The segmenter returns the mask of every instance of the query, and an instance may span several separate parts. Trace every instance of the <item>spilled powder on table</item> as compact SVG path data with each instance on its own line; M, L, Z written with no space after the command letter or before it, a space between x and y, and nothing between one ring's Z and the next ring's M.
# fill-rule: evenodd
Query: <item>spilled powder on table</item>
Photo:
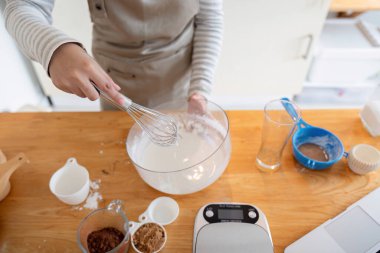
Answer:
M97 179L90 182L90 192L85 201L84 204L79 205L75 206L72 208L73 210L82 211L84 208L87 209L93 210L98 208L98 203L104 200L103 199L102 195L99 192L101 181L101 179Z
M98 207L98 201L102 201L103 199L101 194L98 193L100 192L93 192L91 193L90 193L86 200L85 204L84 204L83 208L92 209L97 209Z
M90 188L95 191L96 189L97 191L100 187L101 181L101 179L96 179L98 180L91 181L90 184Z

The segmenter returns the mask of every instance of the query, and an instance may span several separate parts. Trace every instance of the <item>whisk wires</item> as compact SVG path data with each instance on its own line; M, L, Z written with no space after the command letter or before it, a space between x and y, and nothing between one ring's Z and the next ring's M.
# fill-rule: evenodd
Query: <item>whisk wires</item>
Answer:
M106 100L121 110L126 111L149 137L151 141L159 145L166 146L175 144L177 139L177 127L176 120L172 117L168 115L162 113L145 107L135 103L127 97L124 97L124 106L117 103L112 99L104 92L97 87L94 83L92 83L101 96Z

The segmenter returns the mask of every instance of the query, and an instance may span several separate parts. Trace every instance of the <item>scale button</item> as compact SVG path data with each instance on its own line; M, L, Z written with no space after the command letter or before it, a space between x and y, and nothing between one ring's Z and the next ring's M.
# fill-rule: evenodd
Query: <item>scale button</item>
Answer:
M249 211L248 214L249 218L253 219L257 217L256 213L253 211Z
M214 216L214 212L211 210L207 210L205 214L206 214L206 216L210 218Z

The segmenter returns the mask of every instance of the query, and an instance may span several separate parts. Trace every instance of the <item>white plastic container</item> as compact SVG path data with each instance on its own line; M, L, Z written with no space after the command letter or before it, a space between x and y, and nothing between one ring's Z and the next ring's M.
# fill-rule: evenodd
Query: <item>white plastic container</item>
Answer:
M67 204L71 205L75 205L79 204L84 201L87 197L89 192L90 183L89 174L86 168L78 164L76 158L69 158L64 166L58 170L54 173L50 180L49 186L51 191L58 199Z
M380 87L379 85L373 94L365 105L363 109L361 110L360 115L361 120L364 126L370 134L374 137L380 136Z
M320 40L307 77L308 81L312 82L337 83L341 82L350 83L355 83L364 81L380 71L380 48L377 41L380 36L379 30L379 37L372 35L377 33L377 28L375 32L372 25L358 19L328 19L321 34Z
M375 147L365 144L359 144L355 146L350 150L350 151L347 158L349 167L352 171L358 174L363 175L372 171L377 170L380 166L380 151L375 148Z

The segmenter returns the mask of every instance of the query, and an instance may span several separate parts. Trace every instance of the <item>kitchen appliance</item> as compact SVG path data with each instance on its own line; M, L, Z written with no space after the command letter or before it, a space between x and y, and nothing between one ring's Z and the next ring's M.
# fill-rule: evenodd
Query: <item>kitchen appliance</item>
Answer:
M340 253L380 253L380 187L373 191L349 207L343 212L334 218L327 221L307 234L290 245L285 249L285 253L302 253L306 252L311 253L329 252Z
M220 177L228 165L230 158L231 148L229 132L229 124L227 115L224 110L217 105L209 101L207 103L207 112L203 115L188 113L188 102L185 100L178 100L165 103L154 109L174 117L178 123L178 133L177 144L164 147L151 142L144 131L136 124L130 129L126 143L127 152L141 178L150 186L162 192L170 194L187 194L199 191L210 185Z
M212 252L225 253L229 252L240 253L273 253L273 244L268 223L264 213L258 208L250 204L234 203L211 203L202 207L198 212L195 221L193 243L193 253L208 253Z

